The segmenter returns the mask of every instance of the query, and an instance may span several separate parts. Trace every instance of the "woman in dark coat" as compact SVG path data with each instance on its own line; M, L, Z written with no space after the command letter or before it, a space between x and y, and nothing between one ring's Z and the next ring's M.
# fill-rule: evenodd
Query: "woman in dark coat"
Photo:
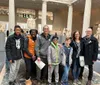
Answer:
M72 62L72 72L74 79L73 85L74 83L74 85L79 84L80 84L82 83L78 80L80 72L80 65L79 58L82 52L83 47L82 42L81 36L79 31L75 31L73 34L73 39L71 43L71 45L73 48Z

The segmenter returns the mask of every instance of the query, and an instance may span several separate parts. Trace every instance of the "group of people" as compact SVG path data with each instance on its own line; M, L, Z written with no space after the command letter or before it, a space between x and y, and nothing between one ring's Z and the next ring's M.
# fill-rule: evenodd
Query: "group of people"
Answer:
M82 79L83 75L84 68L85 67L80 65L81 61L80 60L80 56L83 56L84 58L85 65L88 65L89 71L88 80L86 84L87 85L91 85L91 81L93 76L93 63L97 60L98 50L98 43L97 39L93 36L92 30L89 26L86 31L86 36L82 38L81 39L81 35L79 31L75 31L72 36L73 37L66 37L64 44L59 43L58 41L59 37L56 35L50 35L50 33L48 25L45 25L43 28L43 32L42 34L38 34L37 30L33 29L30 30L30 34L26 35L20 32L23 31L19 25L16 25L14 29L14 34L10 35L7 39L6 46L5 45L7 59L10 63L9 83L9 85L15 85L17 75L20 68L21 62L23 60L25 61L26 69L26 80L31 79L36 79L37 81L37 85L47 81L48 83L48 85L52 85L52 76L54 77L55 74L55 85L68 85L68 78L70 68L73 78L73 85L81 85L81 82L78 80ZM41 61L46 64L42 70L35 64L36 59L39 63ZM62 69L58 69L61 68L62 66ZM53 73L54 71L54 75Z

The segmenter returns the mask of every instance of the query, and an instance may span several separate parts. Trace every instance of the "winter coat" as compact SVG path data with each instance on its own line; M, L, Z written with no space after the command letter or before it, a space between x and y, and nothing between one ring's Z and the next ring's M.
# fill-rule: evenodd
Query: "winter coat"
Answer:
M89 40L86 40L86 37L83 38L83 46L84 44L83 49L83 55L85 59L85 64L88 65L92 65L94 60L95 62L97 60L98 50L98 43L97 39L93 36L91 36Z
M8 59L8 60L12 60L12 61L20 59L23 57L24 43L24 37L23 39L22 35L18 36L15 34L10 35L7 39L6 46L5 45L6 55Z
M24 43L25 43L24 46L25 48L24 57L29 58L29 59L33 57L34 55L35 57L35 41L33 41L33 38L32 40L31 35L28 35Z
M78 47L75 41L72 41L70 45L73 49L72 59L75 60L78 52ZM79 56L82 55L83 55L83 39L81 39L80 42L80 52Z

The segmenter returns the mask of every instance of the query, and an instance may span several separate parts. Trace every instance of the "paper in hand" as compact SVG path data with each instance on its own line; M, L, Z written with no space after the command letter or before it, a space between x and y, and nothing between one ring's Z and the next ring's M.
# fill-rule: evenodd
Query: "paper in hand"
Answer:
M44 67L45 65L46 64L41 61L36 60L35 62L36 64L40 69L41 71Z

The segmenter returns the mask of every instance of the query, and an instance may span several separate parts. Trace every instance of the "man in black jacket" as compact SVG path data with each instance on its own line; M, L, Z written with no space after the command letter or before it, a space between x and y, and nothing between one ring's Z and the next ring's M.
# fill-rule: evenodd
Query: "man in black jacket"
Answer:
M89 70L88 81L86 85L91 85L91 81L93 76L93 65L96 60L97 60L98 50L98 42L96 38L92 35L92 30L93 29L89 28L86 30L86 35L83 39L83 55L85 59L85 65L88 65Z
M10 63L10 67L9 80L9 85L14 85L14 83L16 80L16 79L19 69L22 59L23 55L23 51L24 45L23 47L24 43L24 39L21 34L21 27L17 25L16 25L14 29L14 34L12 34L12 35L8 37L6 44L6 49L5 47L6 51L6 54L7 58Z

